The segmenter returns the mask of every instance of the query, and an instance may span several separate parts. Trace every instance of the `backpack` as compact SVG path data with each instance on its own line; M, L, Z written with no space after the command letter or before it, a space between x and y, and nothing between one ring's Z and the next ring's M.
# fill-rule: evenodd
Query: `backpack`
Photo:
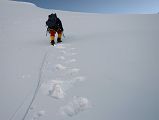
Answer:
M56 25L57 17L56 12L54 15L53 13L48 16L48 20L46 22L47 27L48 25L48 28L52 28Z

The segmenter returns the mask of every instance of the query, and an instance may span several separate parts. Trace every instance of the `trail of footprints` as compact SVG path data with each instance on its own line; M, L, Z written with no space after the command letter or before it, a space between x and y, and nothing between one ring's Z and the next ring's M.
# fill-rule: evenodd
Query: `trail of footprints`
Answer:
M77 50L76 48L72 48L71 45L67 44L60 44L58 45L57 45L49 51L49 53L47 56L43 70L42 75L43 82L40 89L45 95L50 97L53 99L62 100L60 99L65 99L65 96L67 96L67 91L70 89L72 89L75 83L82 82L85 80L85 77L80 75L80 69L76 66L78 66L78 60L76 59L76 55L78 55ZM90 103L88 99L84 97L72 95L69 102L65 105L60 107L59 110L59 114L62 115L70 117L72 117L85 110L91 107ZM32 120L36 120L45 115L45 111L43 110L37 112L36 113L33 117ZM51 50L56 50L57 55L52 54Z

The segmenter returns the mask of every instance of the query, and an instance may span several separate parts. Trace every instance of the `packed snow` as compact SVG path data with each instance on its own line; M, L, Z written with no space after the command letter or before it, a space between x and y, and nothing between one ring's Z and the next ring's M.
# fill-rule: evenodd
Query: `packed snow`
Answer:
M87 98L80 97L76 96L73 96L73 100L66 105L60 108L61 113L62 115L66 115L70 117L72 117L87 109L91 107L91 105Z
M159 39L159 14L139 15L126 15L96 14L69 12L65 11L49 10L38 8L34 4L4 0L0 0L0 7L0 74L0 120L74 120L155 120L159 120L159 73ZM56 12L62 22L64 29L63 43L51 47L49 40L49 33L46 37L46 31L45 22L50 14Z

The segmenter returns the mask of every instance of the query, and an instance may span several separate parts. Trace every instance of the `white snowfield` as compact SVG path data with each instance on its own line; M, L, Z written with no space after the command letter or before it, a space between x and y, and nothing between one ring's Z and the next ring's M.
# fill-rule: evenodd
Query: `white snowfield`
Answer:
M79 13L41 9L32 4L5 0L1 0L0 3L0 120L100 120L159 120L159 34L159 14L139 15L123 15L99 14ZM45 25L48 15L56 12L63 23L65 38L63 38L63 43L52 47L49 42L49 35L46 37L46 29Z

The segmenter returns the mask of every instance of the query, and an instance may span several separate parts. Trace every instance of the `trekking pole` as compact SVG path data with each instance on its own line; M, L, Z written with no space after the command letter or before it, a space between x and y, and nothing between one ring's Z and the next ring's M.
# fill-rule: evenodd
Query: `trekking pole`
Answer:
M46 25L45 24L46 30L46 35L47 37L48 29Z
M46 29L46 37L48 32Z
M64 39L65 37L64 32L63 34Z

